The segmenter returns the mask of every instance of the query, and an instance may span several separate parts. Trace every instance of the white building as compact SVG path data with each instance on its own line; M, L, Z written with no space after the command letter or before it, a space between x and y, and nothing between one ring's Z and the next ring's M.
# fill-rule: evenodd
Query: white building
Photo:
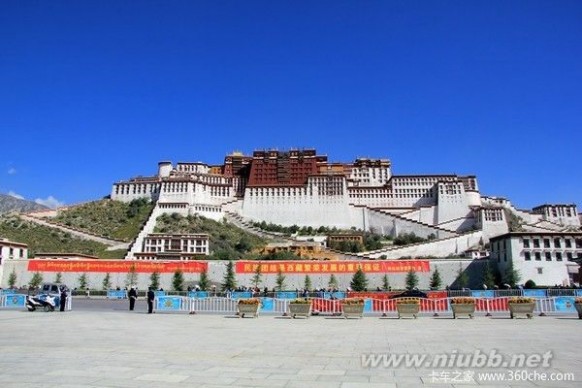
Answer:
M573 260L582 260L582 233L552 232L541 233L531 232L514 232L495 237L490 240L491 248L491 260L497 264L499 271L503 275L510 263L519 272L522 284L531 279L538 285L550 286L559 285L570 286L570 277L568 271L568 266Z
M152 233L147 235L143 242L143 248L141 252L135 252L135 259L140 260L186 260L199 259L209 255L210 251L209 246L209 234L174 234Z
M4 262L8 260L19 259L28 259L28 246L25 244L11 241L7 239L0 238L0 265Z

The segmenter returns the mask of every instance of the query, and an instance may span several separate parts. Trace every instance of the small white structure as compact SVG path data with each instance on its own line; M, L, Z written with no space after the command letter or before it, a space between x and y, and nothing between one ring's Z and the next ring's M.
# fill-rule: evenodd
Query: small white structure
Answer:
M20 259L24 259L28 258L28 246L25 244L11 241L7 239L0 238L0 266L5 260Z
M531 279L538 285L552 286L557 285L570 286L570 277L568 271L568 264L575 260L582 259L582 233L554 232L514 232L495 237L490 240L491 248L491 260L496 263L501 274L504 274L510 262L519 273L523 283Z

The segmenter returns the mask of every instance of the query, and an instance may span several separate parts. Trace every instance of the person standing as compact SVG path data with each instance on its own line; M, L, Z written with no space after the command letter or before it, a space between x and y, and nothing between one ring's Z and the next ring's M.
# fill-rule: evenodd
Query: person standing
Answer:
M151 314L153 311L153 307L155 296L155 294L151 286L149 289L147 295L148 310L148 314Z
M65 310L67 299L67 291L65 287L63 287L61 288L60 299L60 312L64 312Z
M132 286L128 293L129 303L129 310L132 311L134 310L136 299L137 301L137 292L135 288L133 287Z

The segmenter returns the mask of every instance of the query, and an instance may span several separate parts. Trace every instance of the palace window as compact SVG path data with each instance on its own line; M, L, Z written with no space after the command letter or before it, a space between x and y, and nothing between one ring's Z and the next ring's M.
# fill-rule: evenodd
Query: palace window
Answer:
M531 253L529 252L524 252L524 257L526 261L531 261Z
M544 247L546 248L550 248L550 239L546 239L542 240L544 241Z
M541 254L540 252L535 252L534 254L536 262L537 261L541 261Z
M551 261L551 254L550 252L546 252L545 255L546 261Z
M523 244L524 248L530 248L530 240L528 239L523 239Z
M563 261L562 254L561 252L556 252L556 261Z

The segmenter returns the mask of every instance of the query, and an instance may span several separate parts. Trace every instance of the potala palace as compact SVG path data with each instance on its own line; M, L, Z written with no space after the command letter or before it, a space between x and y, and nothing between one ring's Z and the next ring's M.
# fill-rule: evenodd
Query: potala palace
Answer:
M112 184L111 199L127 202L141 197L155 201L156 205L148 221L127 255L126 259L135 259L135 253L140 251L147 236L153 232L157 217L164 213L196 214L216 220L226 219L232 222L262 221L285 226L325 226L346 229L354 228L386 235L396 236L403 233L414 233L431 241L402 247L388 247L377 251L358 253L358 257L392 259L405 257L457 255L477 249L493 238L511 232L550 233L571 233L580 231L580 221L575 204L544 204L529 210L516 209L508 199L484 196L480 192L476 176L440 175L393 175L390 160L359 158L350 163L329 162L327 156L317 154L315 149L293 150L288 151L266 150L256 151L250 156L236 152L226 156L222 165L211 165L200 162L159 162L157 175L146 177L139 176Z

